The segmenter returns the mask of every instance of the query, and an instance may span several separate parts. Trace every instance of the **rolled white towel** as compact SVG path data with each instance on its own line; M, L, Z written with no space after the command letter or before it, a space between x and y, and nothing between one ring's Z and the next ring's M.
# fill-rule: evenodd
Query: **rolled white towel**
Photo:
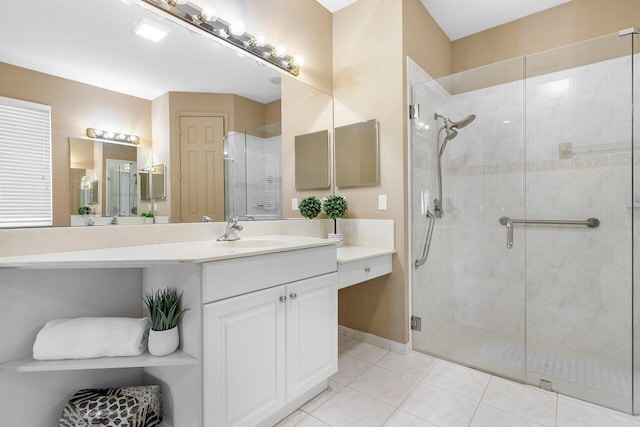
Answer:
M33 347L33 358L40 360L79 359L93 358L109 356L138 356L146 350L150 324L149 318L84 317L86 318L58 319L49 321L39 332Z

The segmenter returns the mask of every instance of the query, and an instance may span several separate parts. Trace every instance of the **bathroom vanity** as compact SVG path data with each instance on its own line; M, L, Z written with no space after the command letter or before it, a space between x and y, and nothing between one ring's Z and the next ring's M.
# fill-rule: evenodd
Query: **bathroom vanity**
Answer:
M138 368L130 372L130 381L147 384L163 384L164 425L183 426L272 425L325 388L327 378L337 370L337 279L336 246L327 240L292 236L269 236L230 242L205 241L46 254L1 258L0 267L4 269L30 269L45 274L62 269L71 281L78 275L78 289L84 285L81 278L94 269L97 275L109 270L115 275L137 270L141 279L141 293L166 286L175 286L184 293L183 302L191 310L182 318L180 349L172 355L160 358L149 356L52 361L38 361L26 356L0 364L2 373L21 373ZM140 299L138 317L143 313Z
M236 242L199 241L5 257L0 258L0 270L4 285L26 297L15 301L13 319L23 314L29 334L20 333L21 324L9 339L20 342L9 345L0 360L0 379L7 394L16 393L12 407L7 406L10 420L28 419L31 425L52 423L68 396L78 388L149 384L163 385L164 426L237 426L272 425L327 388L327 378L337 371L337 289L390 271L392 250L364 248L337 248L332 242L323 239L280 235L243 238ZM148 291L173 285L184 293L183 302L189 309L180 326L180 349L169 356L157 358L146 353L140 356L75 360L37 361L30 356L34 335L46 320L84 315L138 317L143 316L141 295ZM41 407L52 406L38 415L33 411L25 417L31 403L25 397L43 392ZM40 307L37 313L30 309L27 300ZM337 250L343 255L340 263Z
M0 321L7 325L0 348L0 409L7 425L55 425L67 398L81 388L160 384L163 390L164 426L273 425L326 388L326 380L337 368L337 290L391 271L393 221L383 220L342 220L342 226L351 246L338 248L330 241L301 235L324 236L330 221L279 221L250 224L239 242L214 242L225 226L221 223L156 226L122 226L90 230L81 228L15 231L16 238L8 240L14 252L40 250L39 254L0 257ZM80 360L36 361L30 355L36 332L50 319L92 316L141 317L143 313L142 295L148 291L174 285L184 292L184 304L190 308L180 324L181 340L179 350L161 358L148 355ZM89 243L82 237L95 235L105 229L103 239L115 247L78 251ZM149 245L116 247L141 241L136 234L143 233ZM49 249L67 252L41 253Z

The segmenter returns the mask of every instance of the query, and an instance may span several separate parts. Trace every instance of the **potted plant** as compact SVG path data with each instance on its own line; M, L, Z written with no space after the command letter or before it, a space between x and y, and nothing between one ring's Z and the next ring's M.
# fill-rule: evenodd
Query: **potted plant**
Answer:
M348 205L345 197L338 195L332 195L323 199L322 206L322 212L328 217L334 220L334 234L329 234L328 238L338 240L340 246L342 245L343 235L337 233L337 219L342 217L348 212Z
M178 323L180 319L189 308L181 308L183 293L178 291L175 287L169 287L163 290L159 290L145 293L143 300L150 313L151 325L151 330L149 334L148 347L149 352L155 356L164 356L172 353L178 348L179 342Z
M321 201L314 196L310 196L302 200L299 206L299 211L302 216L308 219L316 218L321 211L322 207L321 205Z
M141 215L141 217L145 217L145 223L148 224L153 224L154 222L154 214L151 212L142 212Z

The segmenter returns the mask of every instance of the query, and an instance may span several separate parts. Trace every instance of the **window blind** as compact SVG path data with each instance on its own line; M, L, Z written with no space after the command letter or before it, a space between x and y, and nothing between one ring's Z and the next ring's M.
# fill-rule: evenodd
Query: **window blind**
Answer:
M51 131L51 107L10 98L0 97L0 228L48 226L52 226Z

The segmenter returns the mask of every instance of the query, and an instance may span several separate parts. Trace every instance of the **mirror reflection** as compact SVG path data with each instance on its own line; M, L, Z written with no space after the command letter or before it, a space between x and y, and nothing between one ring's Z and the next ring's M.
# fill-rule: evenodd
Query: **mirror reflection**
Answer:
M336 187L349 187L375 185L379 183L379 168L378 129L376 119L335 128L336 172Z
M308 86L285 74L158 16L140 1L26 0L18 8L0 4L0 38L16 42L0 44L0 96L40 103L51 107L52 197L54 226L83 225L74 219L85 206L98 216L139 216L142 212L153 211L154 215L169 217L171 222L200 222L205 214L220 222L231 215L248 215L260 219L280 219L298 214L289 211L290 199L295 198L293 141L295 135L332 127L332 97ZM111 130L139 136L141 145L128 154L84 138L86 128ZM141 17L159 23L170 31L158 44L138 36L131 30ZM89 162L99 151L102 155L102 163ZM29 26L22 25L25 14L34 18ZM83 155L76 159L76 144L82 144ZM162 174L156 174L150 169L162 164ZM313 108L313 115L298 114L306 108ZM101 16L99 26L88 16ZM140 160L141 149L149 151ZM59 16L54 22L47 16Z
M295 188L302 190L325 189L330 186L329 167L329 134L328 130L325 130L302 135L295 136Z
M142 181L149 179L148 174L139 173L139 168L153 169L145 166L151 161L151 149L133 145L113 143L94 139L80 138L69 138L69 185L71 221L72 225L86 225L87 220L86 215L91 215L95 225L97 219L101 217L138 217L140 200L146 200L143 196L143 188L149 188L148 184L142 185Z

